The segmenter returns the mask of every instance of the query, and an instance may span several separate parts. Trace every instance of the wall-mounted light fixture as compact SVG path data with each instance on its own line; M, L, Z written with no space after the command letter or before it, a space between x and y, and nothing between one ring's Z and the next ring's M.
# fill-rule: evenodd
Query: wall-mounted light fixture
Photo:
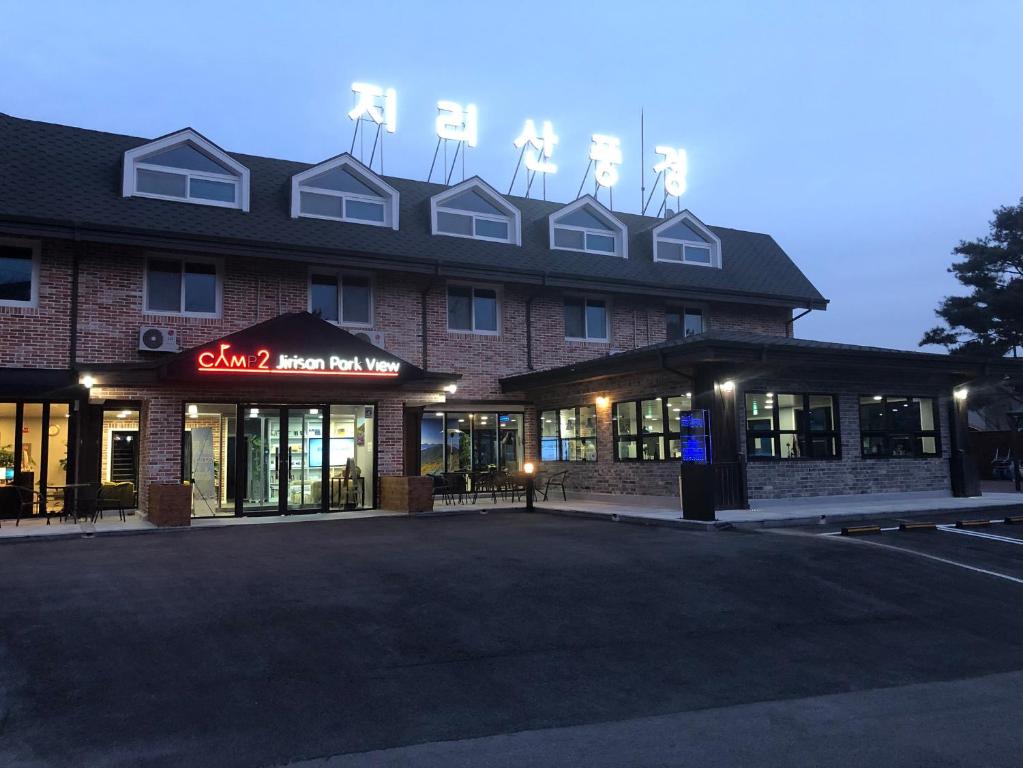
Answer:
M96 379L90 375L86 375L80 378L80 384L88 389L90 389L94 387L96 383Z
M720 384L721 390L725 392L730 392L734 391L735 385L734 380L726 380Z
M954 390L953 394L955 399L961 401L966 401L968 394L968 388L964 386L958 388Z
M443 391L449 394L455 394L457 390L457 384L450 384L443 387Z
M595 401L597 406L604 408L609 404L609 398L606 396L597 396Z

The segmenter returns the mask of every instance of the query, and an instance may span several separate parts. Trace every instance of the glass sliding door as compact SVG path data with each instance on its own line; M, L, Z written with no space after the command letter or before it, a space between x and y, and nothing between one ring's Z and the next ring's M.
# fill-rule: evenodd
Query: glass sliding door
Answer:
M323 414L320 407L292 407L287 409L286 465L288 469L286 502L288 511L317 510L321 507L322 493L323 443Z
M288 444L286 436L282 442L281 425L281 409L274 407L244 405L240 416L242 427L242 452L245 458L243 467L244 483L241 494L243 512L264 513L278 513L281 509L282 467L285 473L288 469L287 458Z

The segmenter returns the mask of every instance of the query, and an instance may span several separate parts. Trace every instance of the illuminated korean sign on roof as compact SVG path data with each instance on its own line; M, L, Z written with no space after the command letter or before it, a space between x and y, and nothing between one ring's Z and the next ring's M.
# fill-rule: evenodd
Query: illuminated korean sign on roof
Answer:
M532 117L524 120L523 126L514 137L508 135L528 170L545 174L557 174L559 165L551 159L560 140L552 121L547 119L538 120ZM367 122L389 133L395 133L397 124L398 98L395 88L355 81L352 85L354 105L348 113L350 120ZM438 141L455 141L471 147L477 147L480 111L476 104L443 99L436 102L438 112L434 125ZM622 141L617 137L598 132L593 134L587 157L594 165L595 181L598 186L609 190L619 182L619 167L623 165ZM687 156L683 148L658 143L655 150L663 159L649 167L658 175L665 195L679 197L686 192Z

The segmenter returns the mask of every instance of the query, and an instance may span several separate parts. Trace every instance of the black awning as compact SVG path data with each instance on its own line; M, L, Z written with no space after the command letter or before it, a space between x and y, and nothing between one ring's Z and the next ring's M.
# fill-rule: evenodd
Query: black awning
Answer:
M83 391L78 384L76 372L66 369L46 369L0 368L0 398L41 400L62 399L72 400L81 395Z
M172 381L266 381L281 382L289 380L360 383L377 385L400 384L428 380L456 380L456 375L430 373L363 339L308 312L285 314L174 355L159 366L159 378Z

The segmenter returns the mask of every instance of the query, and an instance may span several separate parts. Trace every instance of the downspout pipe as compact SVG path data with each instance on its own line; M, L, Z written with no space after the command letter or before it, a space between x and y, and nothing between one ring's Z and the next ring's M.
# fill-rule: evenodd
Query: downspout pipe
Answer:
M421 324L422 352L421 357L423 370L429 370L428 365L428 348L429 344L428 333L428 316L427 301L428 295L438 283L441 263L438 259L434 264L434 272L429 281L421 293Z

